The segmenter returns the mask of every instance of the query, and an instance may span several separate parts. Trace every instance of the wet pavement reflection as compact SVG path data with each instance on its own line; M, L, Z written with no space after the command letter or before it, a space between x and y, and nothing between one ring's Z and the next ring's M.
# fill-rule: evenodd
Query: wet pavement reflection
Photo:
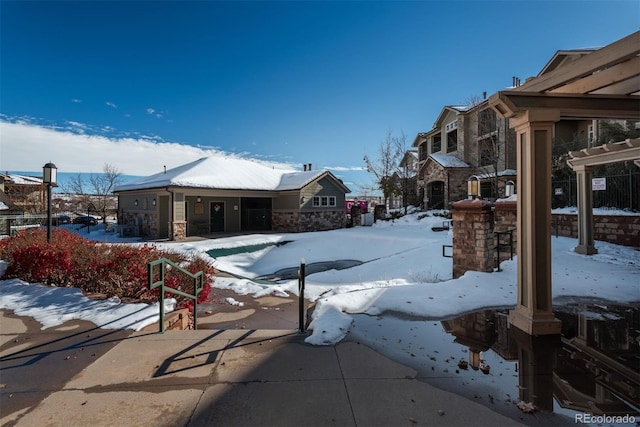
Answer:
M387 313L382 317L357 315L348 340L361 342L400 362L416 369L420 379L440 388L468 397L512 418L531 425L575 425L575 416L581 414L635 417L636 422L640 420L640 306L615 306L593 300L587 302L571 303L558 308L554 315L562 321L562 335L532 337L509 325L507 309L477 311L454 318L440 321L395 317Z

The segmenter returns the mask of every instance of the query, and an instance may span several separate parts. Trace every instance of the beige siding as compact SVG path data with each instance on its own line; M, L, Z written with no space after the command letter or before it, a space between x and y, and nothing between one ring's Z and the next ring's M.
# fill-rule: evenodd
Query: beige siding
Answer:
M300 191L294 191L296 192L282 193L277 197L273 199L273 210L297 210L300 208L301 200Z

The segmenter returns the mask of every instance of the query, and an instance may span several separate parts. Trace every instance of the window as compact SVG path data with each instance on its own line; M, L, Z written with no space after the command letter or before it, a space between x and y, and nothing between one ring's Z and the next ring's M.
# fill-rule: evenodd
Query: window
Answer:
M478 135L483 136L491 133L497 130L497 115L493 109L486 109L478 113Z
M336 205L336 197L334 196L314 196L313 199L313 207L335 207Z
M480 159L480 166L490 166L494 164L496 160L495 150L495 146L493 138L486 138L479 141Z
M432 153L436 153L441 151L441 136L440 134L433 136L433 142Z
M457 129L452 131L447 134L447 152L453 152L457 150Z

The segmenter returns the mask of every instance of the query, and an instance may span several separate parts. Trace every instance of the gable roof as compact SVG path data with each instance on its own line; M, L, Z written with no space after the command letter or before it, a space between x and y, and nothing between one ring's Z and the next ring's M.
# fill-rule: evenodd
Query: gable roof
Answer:
M444 154L436 154L438 153L429 155L429 158L433 159L437 163L441 166L445 168L463 168L470 167L470 165L456 157L456 156Z
M597 50L599 48L587 48L584 49L558 50L554 55L547 63L538 74L538 77L548 73L586 55L587 55Z
M114 193L126 191L169 187L170 186L200 188L232 190L255 190L282 191L300 189L324 175L329 175L349 192L350 190L329 172L321 170L298 172L292 170L276 169L251 160L218 156L212 156L199 159L193 162L116 187Z
M457 114L464 113L471 107L467 106L445 106L439 115L434 124L434 128L440 129L448 113L453 112Z

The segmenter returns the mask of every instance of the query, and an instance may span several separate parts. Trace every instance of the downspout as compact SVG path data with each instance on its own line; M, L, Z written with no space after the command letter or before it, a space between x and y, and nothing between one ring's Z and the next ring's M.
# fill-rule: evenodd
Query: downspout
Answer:
M166 191L171 195L170 198L170 203L169 220L170 240L173 241L175 233L174 232L174 192L169 189L171 188L167 187L166 186Z

